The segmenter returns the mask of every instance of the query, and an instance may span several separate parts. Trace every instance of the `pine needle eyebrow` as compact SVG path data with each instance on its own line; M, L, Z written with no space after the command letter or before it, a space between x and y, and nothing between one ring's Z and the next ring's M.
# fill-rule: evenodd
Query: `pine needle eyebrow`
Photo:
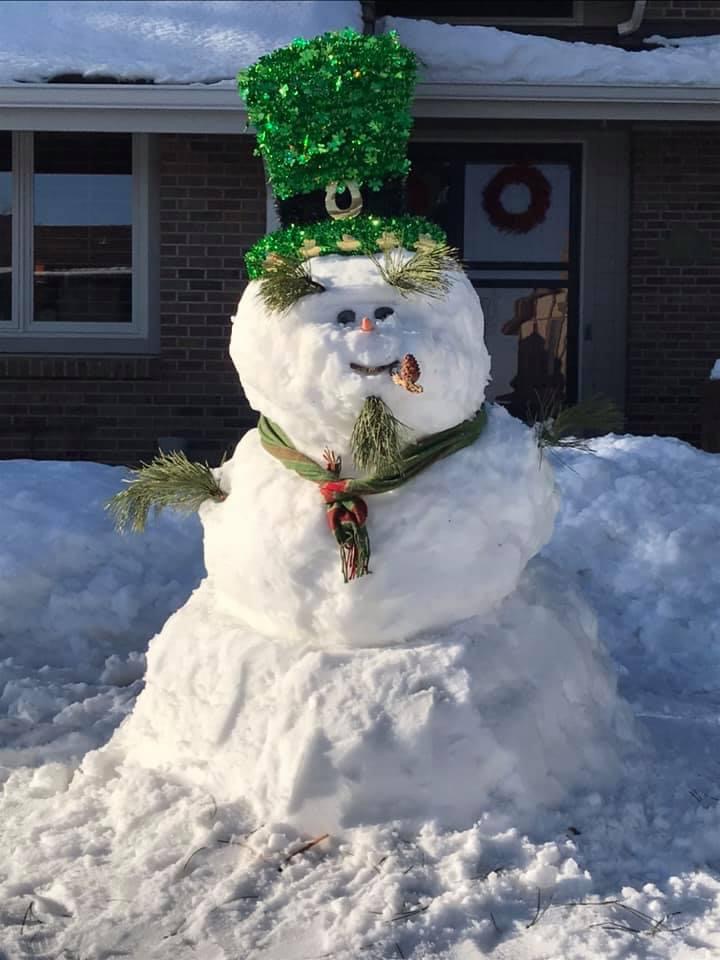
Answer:
M265 261L264 273L260 281L259 295L270 312L285 312L292 306L305 296L325 292L325 287L312 278L309 264L303 260L271 253Z
M385 281L405 297L415 293L436 299L446 295L452 282L447 275L449 271L461 271L462 267L459 261L458 252L447 244L438 243L430 247L419 250L406 260L400 248L387 251L382 258L372 257Z

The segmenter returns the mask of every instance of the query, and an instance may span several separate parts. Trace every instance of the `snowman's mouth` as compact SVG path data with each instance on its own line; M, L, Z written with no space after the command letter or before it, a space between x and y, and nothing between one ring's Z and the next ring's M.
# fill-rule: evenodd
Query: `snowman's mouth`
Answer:
M389 363L376 366L367 366L355 363L350 363L349 365L352 370L357 373L368 376L378 375L384 373L390 373L399 366L399 361L396 360Z

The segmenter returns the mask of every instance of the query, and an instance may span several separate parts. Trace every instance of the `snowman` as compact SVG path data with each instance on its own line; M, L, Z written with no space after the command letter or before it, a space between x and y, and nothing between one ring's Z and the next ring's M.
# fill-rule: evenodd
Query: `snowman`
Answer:
M119 763L139 764L205 788L217 799L243 801L256 817L323 831L406 817L436 818L453 827L468 826L495 796L522 808L555 803L571 788L594 785L613 773L631 727L597 637L593 616L569 583L536 556L551 535L558 503L551 468L539 454L535 431L483 399L491 371L478 298L438 225L404 213L402 193L416 58L391 34L372 38L345 31L295 43L263 58L241 77L241 86L276 195L282 228L261 240L246 256L250 281L233 319L230 352L247 397L261 418L215 475L223 495L201 506L207 578L150 644L146 689L105 752Z

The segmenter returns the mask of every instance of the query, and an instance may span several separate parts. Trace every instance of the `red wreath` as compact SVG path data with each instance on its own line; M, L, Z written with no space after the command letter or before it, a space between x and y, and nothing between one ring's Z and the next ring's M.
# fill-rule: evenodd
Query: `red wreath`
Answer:
M483 189L483 207L491 223L500 231L516 234L525 234L544 221L550 205L552 188L548 180L538 168L527 165L516 164L502 168ZM526 186L530 193L530 204L523 213L511 213L501 203L501 195L507 186L519 184Z

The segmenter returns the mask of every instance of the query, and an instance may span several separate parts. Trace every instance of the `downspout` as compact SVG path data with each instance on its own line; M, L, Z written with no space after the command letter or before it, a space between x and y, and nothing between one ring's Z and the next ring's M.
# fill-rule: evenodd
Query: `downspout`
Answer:
M647 4L647 0L635 0L631 17L627 20L622 22L617 25L617 31L620 36L627 36L635 32L640 26L643 20Z

